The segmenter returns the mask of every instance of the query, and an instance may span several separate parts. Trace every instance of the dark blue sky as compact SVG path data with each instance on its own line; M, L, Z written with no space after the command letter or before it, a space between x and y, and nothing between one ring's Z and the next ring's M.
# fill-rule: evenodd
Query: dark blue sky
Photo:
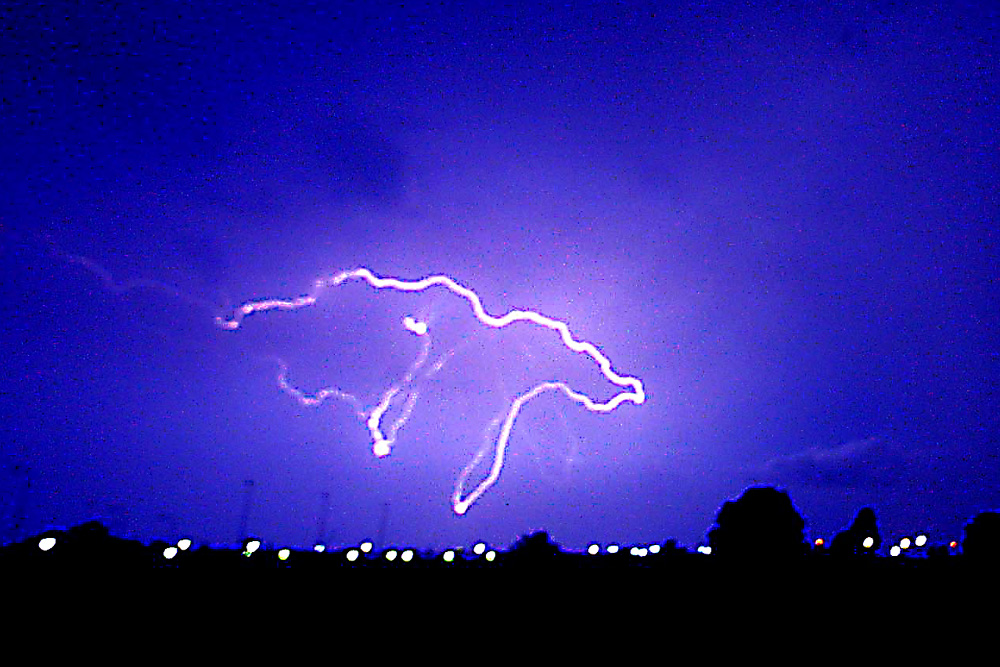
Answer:
M976 512L999 507L998 427L998 13L993 3L801 3L535 3L473 8L372 3L210 4L5 3L1 11L0 245L3 336L0 489L7 519L15 513L27 468L26 532L100 517L118 534L148 539L185 532L216 544L236 539L246 478L256 481L248 528L274 542L308 546L315 538L321 493L329 492L329 540L345 545L375 534L387 503L386 540L433 548L485 538L501 546L540 528L571 549L597 542L701 541L722 503L755 482L787 488L815 538L846 527L860 507L872 504L890 536L928 529L936 540L951 539ZM642 378L649 400L595 416L557 393L533 399L517 418L502 478L460 519L448 503L457 477L483 443L483 430L516 396L543 380L562 380L603 401L617 391L587 359L569 353L549 331L521 323L496 332L477 324L465 302L439 288L422 294L388 294L354 282L327 291L313 309L255 314L232 332L213 323L246 300L306 295L316 279L361 266L406 280L445 273L477 291L491 314L530 308L566 322L579 338L598 344L620 373ZM453 352L440 372L416 382L419 398L389 458L374 458L367 428L344 400L302 407L277 384L280 357L293 384L307 392L334 385L371 407L417 358L421 343L399 324L406 314L431 322L432 359Z

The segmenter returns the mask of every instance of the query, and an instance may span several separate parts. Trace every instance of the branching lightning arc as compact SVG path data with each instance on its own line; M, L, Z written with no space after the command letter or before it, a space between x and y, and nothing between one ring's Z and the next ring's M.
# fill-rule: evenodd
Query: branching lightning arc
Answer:
M620 375L614 371L609 359L593 344L575 339L566 324L533 311L513 310L500 317L489 315L475 292L445 275L436 275L413 281L378 276L366 268L359 268L316 281L312 293L292 299L269 299L243 303L230 318L216 317L216 323L225 330L237 330L245 318L255 313L273 310L294 310L315 305L322 291L355 279L363 280L376 290L388 289L406 292L421 292L435 286L442 286L468 301L478 322L497 329L519 321L528 321L557 332L565 346L574 352L588 355L596 362L605 378L622 389L606 402L599 402L559 381L546 381L519 395L511 402L493 447L493 461L489 474L466 494L466 482L483 455L476 456L459 475L451 501L454 513L462 515L499 479L513 425L522 407L532 399L546 392L559 391L591 412L608 413L625 402L641 405L645 400L643 384L638 378ZM278 379L281 389L305 405L317 405L329 398L344 400L353 406L358 417L365 420L373 441L373 452L380 457L388 455L399 431L411 414L419 394L413 384L431 355L427 324L407 316L402 322L406 329L425 340L418 358L399 382L384 393L377 405L366 411L354 395L333 388L323 389L311 395L292 386L287 379L287 368L282 364ZM396 399L403 402L401 414L383 434L381 418ZM450 355L446 354L423 373L429 378L443 367Z

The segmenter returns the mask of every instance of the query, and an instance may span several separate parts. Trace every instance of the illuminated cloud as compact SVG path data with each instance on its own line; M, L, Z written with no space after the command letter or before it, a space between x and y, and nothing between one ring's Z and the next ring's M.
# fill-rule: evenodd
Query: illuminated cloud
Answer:
M804 451L772 459L765 464L756 476L764 481L785 484L797 483L825 487L858 487L879 480L884 481L895 477L895 472L903 458L896 449L888 446L880 438L870 437L850 441L835 447L826 448L814 446Z

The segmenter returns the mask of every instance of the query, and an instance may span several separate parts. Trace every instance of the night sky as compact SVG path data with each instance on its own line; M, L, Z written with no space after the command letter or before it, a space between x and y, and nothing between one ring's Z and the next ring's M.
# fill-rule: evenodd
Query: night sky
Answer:
M998 11L995 3L532 3L469 6L323 2L230 6L208 3L4 3L0 9L0 290L1 485L5 540L96 518L120 536L230 544L238 538L248 479L254 482L246 528L276 545L311 546L324 513L329 543L344 546L381 533L388 543L438 549L483 539L501 547L542 528L566 548L675 539L690 547L703 540L723 502L760 483L787 489L815 539L847 527L860 507L874 506L885 537L927 530L936 544L957 537L971 516L1000 506L998 242ZM563 381L601 402L620 392L590 359L566 349L555 332L523 322L496 331L477 322L467 301L439 287L412 294L374 289L361 280L326 289L312 308L254 313L232 331L216 325L246 301L307 295L317 280L360 267L408 281L444 273L477 292L489 314L529 308L566 323L577 338L597 344L618 373L642 379L648 400L596 415L557 392L527 402L514 424L502 476L461 518L449 502L459 474L498 430L489 428L517 396L543 381ZM416 401L389 457L374 457L368 427L345 399L305 407L278 385L279 371L303 393L336 386L370 408L418 359L424 339L441 370L409 383ZM402 326L405 315L429 324L429 339L419 338ZM491 450L472 476L487 474Z

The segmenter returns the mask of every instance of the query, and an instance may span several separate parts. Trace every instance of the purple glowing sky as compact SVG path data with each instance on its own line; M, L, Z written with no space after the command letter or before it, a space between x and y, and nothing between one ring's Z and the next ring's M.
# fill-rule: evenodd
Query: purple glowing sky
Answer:
M998 192L997 9L934 3L777 9L788 3L695 3L683 6L521 3L504 9L320 3L296 9L232 8L198 1L169 9L14 5L4 10L0 238L3 331L0 495L8 520L23 502L25 533L99 517L116 533L146 539L184 532L215 544L236 540L246 478L256 481L248 528L272 542L303 546L315 540L321 493L329 493L328 540L345 545L376 534L387 503L386 541L436 548L483 538L501 546L539 528L570 549L597 542L701 541L721 504L755 482L787 488L816 537L844 528L861 506L872 505L888 535L924 530L943 541L998 500ZM480 447L485 427L517 396L542 380L562 380L603 401L617 392L590 360L568 352L551 331L521 323L496 332L477 324L465 302L441 289L418 294L383 294L358 283L337 287L309 310L258 313L237 331L222 331L213 321L247 300L300 297L320 278L358 267L410 280L444 272L476 291L491 314L529 308L565 322L579 338L597 344L618 372L643 379L648 401L596 416L557 393L537 397L518 416L501 479L460 519L449 503L456 477ZM400 324L408 314L431 322L435 354L454 352L440 372L422 381L415 411L386 459L373 457L367 428L344 402L304 407L277 386L280 357L298 388L340 387L371 405L415 360L420 342Z

